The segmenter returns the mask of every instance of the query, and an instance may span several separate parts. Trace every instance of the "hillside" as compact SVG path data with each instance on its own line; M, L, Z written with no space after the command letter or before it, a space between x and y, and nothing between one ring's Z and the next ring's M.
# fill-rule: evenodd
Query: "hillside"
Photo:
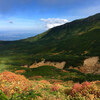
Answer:
M100 81L88 82L82 82L81 84L79 83L75 83L72 81L70 81L70 79L74 79L76 81L79 79L77 78L81 79L82 76L84 77L86 76L81 75L82 74L72 73L64 72L60 70L56 69L51 66L42 66L41 68L37 69L33 69L32 71L36 73L36 72L38 73L34 75L40 74L44 76L32 76L28 79L27 78L22 75L15 73L7 71L0 73L0 100L35 100L70 100L94 100L92 99L99 100L100 98ZM15 72L22 72L24 75L25 71L26 70L18 70ZM51 79L47 78L48 79L47 81L44 77L50 76L50 73L52 78ZM61 76L65 77L66 81L60 80ZM49 70L45 67L48 67L50 72L45 71L47 70ZM47 73L42 73L41 69L45 72ZM56 77L58 77L55 79L53 78ZM55 74L53 73L54 71L55 73ZM79 76L77 75L80 75L80 78ZM31 80L28 80L30 79L31 77ZM54 75L54 77L53 76L51 75ZM51 70L53 71L50 71ZM90 79L90 76L89 77Z
M33 37L21 40L13 41L0 41L0 100L55 100L94 100L92 99L99 100L100 98L100 14L96 14L96 15L88 17L88 18L76 20L57 27L55 27L43 33Z
M82 64L83 63L83 59L87 58L91 56L98 56L100 57L100 17L100 13L95 15L94 15L87 18L76 20L65 24L57 27L55 27L41 34L37 35L37 36L22 40L16 41L0 41L0 62L6 64L25 65L25 64L30 65L35 61L42 61L40 60L44 58L48 61L57 61L61 62L62 61L66 61L67 63L66 67L71 66L77 66Z

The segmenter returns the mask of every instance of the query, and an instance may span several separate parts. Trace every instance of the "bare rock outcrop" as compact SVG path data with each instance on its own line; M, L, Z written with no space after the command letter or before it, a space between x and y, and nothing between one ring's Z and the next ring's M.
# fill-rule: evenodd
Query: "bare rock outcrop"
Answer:
M66 63L65 61L61 62L53 62L47 61L47 63L44 59L43 61L36 63L38 62L36 62L30 66L28 67L31 68L35 68L46 65L53 66L60 69L63 69Z
M83 66L80 66L79 70L84 73L91 73L96 74L100 74L100 66L99 57L91 57L89 58L84 60Z
M73 69L78 70L83 73L84 73L88 74L86 73L94 74L100 74L100 66L99 57L91 57L86 59L85 58L83 65L81 66L76 67L70 66L69 69Z
M83 65L81 66L76 67L72 68L74 67L69 67L69 69L74 69L78 70L83 73L87 73L100 74L100 66L99 57L98 56L96 57L92 57L85 59ZM53 62L42 60L44 61L38 62L33 63L31 66L26 65L21 67L35 68L39 68L38 67L47 65L57 67L55 68L63 69L66 63L65 61L61 62Z

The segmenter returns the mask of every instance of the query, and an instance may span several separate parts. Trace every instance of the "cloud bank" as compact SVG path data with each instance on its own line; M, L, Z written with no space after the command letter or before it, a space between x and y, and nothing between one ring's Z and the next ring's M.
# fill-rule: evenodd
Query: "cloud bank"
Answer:
M58 26L59 26L68 22L68 20L66 19L54 18L50 18L46 19L42 18L43 19L39 19L44 22L45 22L46 27L47 29L52 28Z

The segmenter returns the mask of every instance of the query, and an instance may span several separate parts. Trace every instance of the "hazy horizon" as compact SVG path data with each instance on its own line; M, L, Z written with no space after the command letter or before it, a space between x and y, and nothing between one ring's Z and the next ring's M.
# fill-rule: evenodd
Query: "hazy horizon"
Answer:
M100 13L100 1L98 0L61 0L35 0L37 1L29 0L0 0L0 40L16 40L25 38L33 36L37 34L39 34L53 27L61 25L74 20L88 17L97 13Z
M28 31L29 30L25 31L22 30L20 31L15 30L17 31L0 31L0 40L7 41L12 41L16 40L25 39L29 37L32 37L45 31L41 30L40 32L36 31L38 32L30 30Z

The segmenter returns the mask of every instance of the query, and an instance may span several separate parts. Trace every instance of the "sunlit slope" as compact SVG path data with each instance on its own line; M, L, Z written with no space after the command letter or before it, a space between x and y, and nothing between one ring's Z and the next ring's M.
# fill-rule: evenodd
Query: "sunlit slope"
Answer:
M0 56L1 60L3 58L10 57L9 60L11 57L11 62L16 62L18 65L18 63L22 65L27 64L32 64L32 62L36 60L39 61L43 58L47 59L48 60L62 61L64 60L69 61L73 60L74 59L69 59L68 56L72 58L78 56L76 57L80 57L77 59L81 59L79 58L82 57L82 59L87 56L100 56L100 14L96 14L96 15L88 17L88 18L77 20L74 21L57 27L55 27L41 34L37 35L37 36L22 40L16 41L0 41ZM69 65L72 63L70 61L70 64ZM77 62L77 61L74 62L78 63ZM19 59L20 61L17 60ZM27 60L28 58L28 62Z

